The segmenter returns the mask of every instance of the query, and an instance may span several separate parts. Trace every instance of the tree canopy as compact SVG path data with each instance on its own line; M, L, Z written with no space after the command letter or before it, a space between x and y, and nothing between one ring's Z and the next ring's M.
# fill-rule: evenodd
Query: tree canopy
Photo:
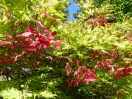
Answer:
M76 3L80 8L77 14L74 14L74 17L78 19L72 21L68 19L68 13L65 9L71 4L65 0L1 0L0 3L0 93L1 99L125 99L131 99L132 95L132 82L131 74L132 70L132 24L132 17L131 8L132 4L131 0L76 0L72 3Z

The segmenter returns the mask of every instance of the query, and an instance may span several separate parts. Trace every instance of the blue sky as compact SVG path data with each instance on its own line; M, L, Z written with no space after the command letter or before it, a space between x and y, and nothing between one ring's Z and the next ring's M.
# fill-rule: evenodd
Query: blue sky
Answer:
M73 14L77 13L77 10L79 10L79 6L78 8L77 4L71 4L67 9L69 12L69 18L70 20L74 20ZM66 0L69 2L73 2L73 0Z

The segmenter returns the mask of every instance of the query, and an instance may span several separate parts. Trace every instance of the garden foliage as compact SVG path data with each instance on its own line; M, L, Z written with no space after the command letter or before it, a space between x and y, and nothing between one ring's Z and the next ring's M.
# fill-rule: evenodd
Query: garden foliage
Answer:
M124 7L126 7L125 4L131 6L131 3L128 4L127 1L121 2L123 1L116 2L111 0L105 1L98 0L101 6L97 5L96 0L91 0L81 1L77 0L77 2L81 9L80 8L79 14L75 15L79 20L71 21L67 20L67 12L65 12L64 8L68 7L69 3L65 0L1 0L0 3L0 97L7 99L27 99L29 98L40 99L44 98L49 99L117 99L116 98L120 99L124 98L131 99L132 95L132 79L131 75L132 69L132 25L131 10L124 8L116 6L120 4Z

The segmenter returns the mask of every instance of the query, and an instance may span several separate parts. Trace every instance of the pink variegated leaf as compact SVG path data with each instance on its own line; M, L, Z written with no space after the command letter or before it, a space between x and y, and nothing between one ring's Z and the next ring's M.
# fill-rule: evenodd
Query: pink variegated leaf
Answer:
M25 40L25 42L31 41L32 40L28 37L26 37Z
M50 42L48 41L44 41L43 44L49 46L50 44Z
M66 74L68 77L70 74L70 73L67 69Z
M52 20L52 21L49 26L48 29L50 29L50 28L56 21L57 20Z
M44 12L43 12L46 17L51 18L52 18L48 13Z
M94 76L94 72L89 70L88 73L89 76L92 77Z
M7 41L0 41L0 45L6 45L11 43Z
M37 62L37 65L41 65L43 63L41 62Z
M32 21L38 23L38 20L36 20L32 18L29 19Z
M73 62L73 60L67 57L64 58L67 58L72 64Z
M53 61L53 57L49 56L45 57L51 60L51 63Z
M32 42L32 44L31 42L29 46L31 47L35 47L38 43L36 42Z
M52 40L53 38L54 40L54 36L50 35L49 34L48 39Z
M115 73L115 78L118 79L122 76L122 71L117 71L116 75Z
M3 73L1 70L0 75L0 76L4 74Z
M90 81L90 79L85 79L85 83L88 85Z
M6 37L11 40L14 38L8 34L6 34Z
M81 66L81 68L86 70L87 68L87 66Z
M79 68L80 64L80 63L78 59L76 59L76 64Z
M116 70L120 71L124 70L124 68L119 68Z
M97 22L93 19L89 19L89 21L88 19L89 23L95 26L97 26Z
M57 19L52 18L48 13L44 12L43 12L46 17L51 19L55 20Z
M37 48L33 48L33 51L36 52L37 50Z
M70 75L70 71L71 69L69 63L66 62L66 66L65 67L66 71L66 75L69 76Z
M53 31L51 35L54 36L58 33L55 31L54 32Z
M73 80L70 82L68 82L68 87L72 86Z
M108 72L111 73L113 73L115 70L113 66L112 66Z
M15 37L22 37L23 36L28 37L32 34L34 33L28 32L24 32L26 33L19 34Z
M32 18L30 18L30 20L39 24L40 26L44 31L45 32L49 32L49 30L39 21Z
M74 83L74 87L78 86L81 82L81 80L76 80Z
M44 49L48 47L47 45L43 45L42 48Z
M132 68L128 68L127 71L128 72L132 72Z
M96 82L96 79L94 78L90 78L90 81L95 82Z
M69 58L67 58L72 64L73 62L73 60Z
M93 79L97 79L97 77L93 71L89 70L88 75L89 77Z
M11 46L12 50L15 50L16 48L16 46L12 44Z
M70 67L70 66L68 62L66 62L65 70L66 69L68 69L69 71Z
M50 42L57 46L60 46L61 43L65 41L62 40L58 40L56 41L52 41Z
M76 70L74 73L74 77L76 77L78 75L79 71L80 70Z
M38 31L36 29L29 26L27 26L26 29L27 31L33 33L38 34Z
M60 46L60 42L56 42L58 41L52 43L56 45L56 46Z
M7 12L7 16L9 20L11 17L11 12Z
M49 32L49 31L39 20L38 22L40 26L44 31L45 32Z
M22 51L21 54L22 55L26 54L26 52L24 51Z
M16 55L14 61L15 59L15 63L16 62L18 58L22 56L23 55Z
M94 68L95 70L99 68L98 65L95 65Z

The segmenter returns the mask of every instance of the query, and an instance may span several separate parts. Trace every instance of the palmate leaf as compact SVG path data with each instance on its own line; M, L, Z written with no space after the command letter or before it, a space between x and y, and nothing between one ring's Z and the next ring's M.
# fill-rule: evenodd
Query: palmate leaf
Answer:
M8 33L9 29L11 28L11 24L8 22L0 22L0 34L3 34L1 35ZM10 31L10 33L11 33L11 32Z
M18 19L21 20L29 20L29 18L28 18L30 15L27 16L27 12L29 14L31 10L32 12L31 6L29 1L25 0L18 0L20 1L16 0L5 0L5 4L4 5L6 8L6 12L8 12L9 11L11 15L11 20L13 18L17 18L18 21ZM30 9L30 11L27 10Z
M0 4L2 4L4 1L5 0L0 0Z
M45 92L40 92L40 96L47 98L45 99L52 98L53 98L57 95L55 94L54 94L48 91L43 91Z
M115 45L120 48L122 49L126 49L127 46L131 46L129 43L129 41L124 41L120 43L119 42L115 42Z
M13 88L7 90L3 90L0 92L0 96L1 96L7 99L20 99L22 94L21 92Z
M5 0L5 3L9 10L24 10L26 8L26 4L27 4L26 0Z

